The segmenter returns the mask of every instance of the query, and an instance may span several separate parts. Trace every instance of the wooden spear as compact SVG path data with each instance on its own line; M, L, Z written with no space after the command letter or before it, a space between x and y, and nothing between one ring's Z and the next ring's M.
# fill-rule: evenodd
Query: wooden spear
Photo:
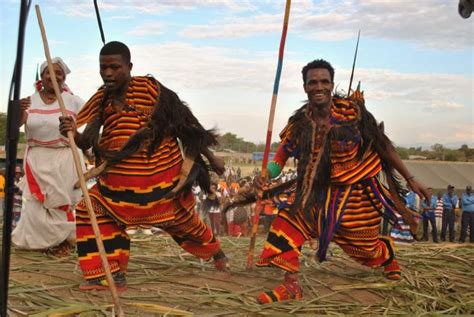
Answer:
M91 223L94 233L100 257L107 279L114 303L116 312L118 316L123 317L124 313L121 307L117 291L110 269L107 259L103 242L100 236L100 230L98 226L96 217L93 208L86 183L84 179L82 165L74 138L73 132L69 131L67 135L75 164L76 170L78 176L81 189L83 193L83 197L87 207ZM67 117L67 112L61 94L54 71L45 30L39 5L35 5L35 8L42 37L45 54L48 66L48 70L52 81L56 97L58 101L62 115Z
M280 79L283 62L284 53L290 10L291 0L287 0L286 3L284 19L282 33L280 42L278 62L274 84L268 123L265 148L262 163L261 173L262 177L266 176L268 160L270 150L273 126ZM248 270L252 269L256 239L261 208L261 202L259 200L255 209L254 219L253 219L251 236L247 261L247 268Z

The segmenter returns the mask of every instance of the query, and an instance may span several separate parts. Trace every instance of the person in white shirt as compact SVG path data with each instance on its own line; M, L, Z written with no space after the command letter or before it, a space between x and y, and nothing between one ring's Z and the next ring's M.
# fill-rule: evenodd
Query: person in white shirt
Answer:
M20 248L47 251L52 251L56 255L67 255L75 241L75 223L74 210L82 195L81 190L74 188L74 184L78 179L68 139L59 133L59 118L62 114L54 90L52 80L48 70L47 61L40 66L41 82L36 84L37 90L32 96L21 100L21 125L25 125L27 148L25 152L24 163L25 175L19 185L23 193L23 207L21 219L12 234L12 242ZM54 71L68 115L75 117L85 102L77 96L73 95L65 83L66 76L71 71L61 58L57 57L52 60ZM84 167L83 156L79 154Z

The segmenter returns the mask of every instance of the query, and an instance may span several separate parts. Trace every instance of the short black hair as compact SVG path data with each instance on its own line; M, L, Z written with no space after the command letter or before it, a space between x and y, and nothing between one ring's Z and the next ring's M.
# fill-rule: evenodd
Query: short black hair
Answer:
M331 81L333 84L334 80L334 76L335 72L334 69L330 63L325 60L321 59L316 59L318 60L314 60L303 67L302 72L303 80L304 84L306 84L307 76L308 71L311 69L316 69L320 68L327 69L329 72L331 77Z
M119 55L123 57L124 62L128 64L131 60L131 56L129 48L124 43L116 41L111 41L104 45L100 51L100 55Z

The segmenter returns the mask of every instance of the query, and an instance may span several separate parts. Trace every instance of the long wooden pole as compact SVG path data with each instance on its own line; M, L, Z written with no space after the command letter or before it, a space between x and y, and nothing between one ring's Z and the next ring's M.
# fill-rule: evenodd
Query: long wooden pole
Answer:
M114 303L116 312L118 316L123 317L124 313L121 307L115 283L111 273L107 259L103 242L100 236L100 230L98 226L96 217L93 208L86 183L84 179L82 165L74 138L73 132L69 131L67 134L75 165L80 185L90 218L96 241L100 257L107 279ZM35 5L35 8L42 37L45 54L48 65L48 69L53 85L56 97L58 101L62 115L67 116L66 110L57 81L54 71L45 30L41 14L39 5Z
M285 44L288 26L291 3L291 0L287 0L285 10L283 26L279 49L278 64L274 84L268 123L265 148L262 162L261 175L265 177L267 169L268 160L271 144L272 133L279 86L283 62ZM260 212L262 208L260 200L259 200L255 209L254 219L253 219L251 236L247 261L247 269L250 270L253 266L253 262L255 246L259 220Z

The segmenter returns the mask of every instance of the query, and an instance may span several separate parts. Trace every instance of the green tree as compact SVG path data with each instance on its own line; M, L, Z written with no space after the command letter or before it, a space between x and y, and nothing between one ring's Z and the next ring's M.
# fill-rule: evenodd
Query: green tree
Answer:
M436 143L431 147L436 156L437 159L440 160L444 160L445 158L445 149L443 145L441 144Z
M7 120L7 114L3 112L0 112L0 145L5 145L6 143L6 138ZM20 132L19 139L19 143L25 143L25 137L24 132Z
M458 151L462 152L464 155L464 160L469 161L470 161L474 160L474 149L469 147L467 144L463 144L459 149Z
M0 112L0 145L5 145L6 141L6 132L7 124L6 126L7 121L7 117L6 113L4 113Z
M401 159L405 159L405 160L409 158L409 150L403 147L396 147L396 151L400 157Z
M449 161L459 161L462 154L463 153L457 150L449 149L445 149L444 156L444 160Z
M246 141L239 137L235 134L229 132L218 136L218 140L219 144L216 148L218 150L230 150L239 152L250 153L256 151L256 146L254 143Z

